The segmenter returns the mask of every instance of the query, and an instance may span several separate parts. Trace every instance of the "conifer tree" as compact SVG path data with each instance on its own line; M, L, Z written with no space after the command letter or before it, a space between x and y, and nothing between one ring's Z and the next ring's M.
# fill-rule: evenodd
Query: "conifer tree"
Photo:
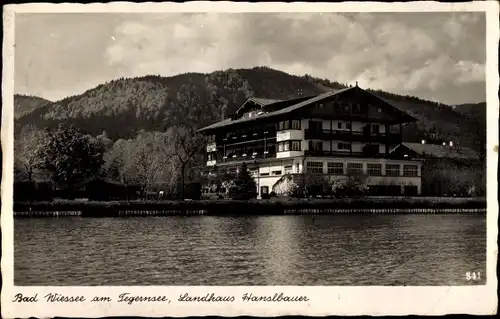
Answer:
M229 197L233 199L244 200L255 199L257 195L257 187L254 179L250 176L249 172L245 163L243 163L240 168L236 177L232 184L229 190Z

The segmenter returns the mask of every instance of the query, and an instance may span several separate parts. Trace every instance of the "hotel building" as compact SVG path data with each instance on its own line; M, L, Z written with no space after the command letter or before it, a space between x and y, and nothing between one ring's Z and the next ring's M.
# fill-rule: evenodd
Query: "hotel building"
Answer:
M371 193L375 195L421 195L421 158L392 151L402 144L402 127L416 119L387 102L357 86L315 96L286 100L275 100L256 98L250 98L229 118L200 129L208 138L209 142L206 147L207 160L206 165L220 173L224 171L234 171L245 161L251 174L256 180L259 196L274 191L278 194L283 192L280 186L285 176L299 176L305 173L323 175L331 180L344 179L353 174L363 174Z

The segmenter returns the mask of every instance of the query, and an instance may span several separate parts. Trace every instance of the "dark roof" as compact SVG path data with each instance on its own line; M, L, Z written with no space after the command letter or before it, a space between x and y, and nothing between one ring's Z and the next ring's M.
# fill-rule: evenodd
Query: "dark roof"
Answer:
M286 114L318 101L337 95L344 92L358 88L359 87L351 87L333 91L327 92L307 99L307 100L301 102L275 111L266 113L259 116L247 118L242 118L234 120L230 119L226 119L200 129L197 131L204 131L217 128L240 123L253 121L264 118L269 118L274 116ZM413 120L417 120L405 112L397 108L387 101L382 100L392 106L413 121ZM281 101L277 101L266 105L270 105L276 103L283 102ZM379 98L379 97L370 93L371 94L376 97Z
M476 160L479 158L477 152L470 148L466 147L459 147L446 145L434 144L410 143L404 142L402 145L422 156L425 155L436 158L445 158L461 160Z
M283 101L284 100L271 99L261 98L253 97L249 99L262 106L264 106L272 104Z
M248 102L252 102L260 106L261 107L273 104L280 102L284 101L283 100L271 99L262 98L254 97L253 97L246 100L245 103L236 110L235 114L238 114L245 106Z
M239 123L254 121L258 119L267 118L282 114L285 114L302 107L311 103L313 103L322 99L333 96L340 93L352 89L351 88L343 89L338 91L330 92L318 95L300 103L272 112L266 113L256 117L246 118L242 118L234 120L229 119L225 119L221 121L205 127L198 131L203 131L216 128Z

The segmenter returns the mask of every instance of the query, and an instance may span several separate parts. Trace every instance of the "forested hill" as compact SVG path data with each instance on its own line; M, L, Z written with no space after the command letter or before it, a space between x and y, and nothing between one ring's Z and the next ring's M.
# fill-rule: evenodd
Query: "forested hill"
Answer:
M47 104L52 102L39 97L34 96L15 94L14 97L14 115L16 119L17 119Z
M479 123L483 123L486 124L487 110L485 101L480 103L466 104L457 105L452 107L454 110L464 116L464 117L477 120Z
M72 123L95 136L105 130L110 138L132 137L141 129L148 131L162 131L177 121L176 110L189 108L189 118L197 128L220 119L236 110L250 96L278 99L286 99L323 93L328 90L343 88L347 85L309 76L296 76L265 67L257 67L252 69L232 69L205 74L197 73L188 73L170 77L148 76L137 78L122 78L100 85L81 94L35 108L16 121L17 130L27 124L33 124L39 127L52 126L61 122ZM415 97L403 96L380 91L372 92L418 118L419 122L406 128L406 140L417 141L421 139L452 140L459 144L474 146L478 140L476 124L470 117L454 110L449 106L419 99ZM15 108L29 109L20 102Z

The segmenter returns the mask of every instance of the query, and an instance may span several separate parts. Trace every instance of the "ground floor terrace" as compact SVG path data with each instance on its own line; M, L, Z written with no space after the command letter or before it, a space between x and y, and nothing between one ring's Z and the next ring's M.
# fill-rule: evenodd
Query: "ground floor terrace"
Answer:
M326 181L332 183L348 179L357 176L367 186L369 194L373 195L408 196L420 196L422 191L421 174L422 161L414 160L400 160L380 158L334 157L312 157L302 156L293 158L281 159L269 159L244 161L251 175L255 179L259 198L272 192L278 195L287 195L293 184L313 184ZM236 173L243 162L223 163L212 167L208 170L212 176L220 176L226 173ZM205 193L215 190L206 188Z

